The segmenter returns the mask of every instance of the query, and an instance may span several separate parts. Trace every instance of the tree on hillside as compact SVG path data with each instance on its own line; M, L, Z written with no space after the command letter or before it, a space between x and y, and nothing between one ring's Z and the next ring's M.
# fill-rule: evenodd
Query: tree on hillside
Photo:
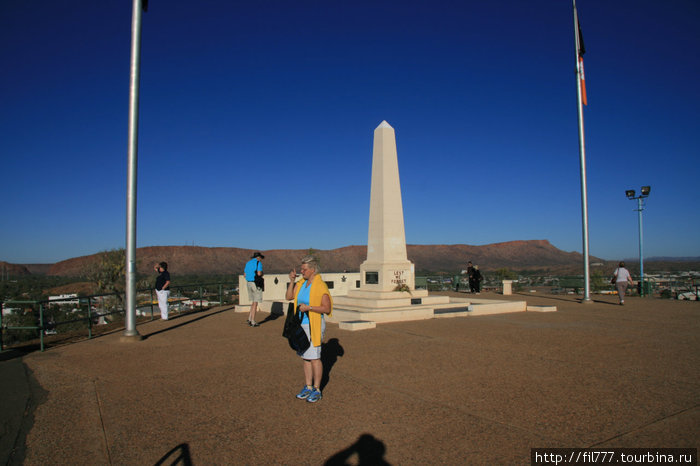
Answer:
M309 248L307 252L307 255L316 257L315 258L320 268L321 265L321 258L319 255L319 251L318 251L313 248Z
M596 291L603 289L609 288L609 281L610 280L606 281L605 277L600 270L597 270L592 273L590 277L591 281L591 288Z
M500 268L496 270L495 269L494 274L498 281L507 280L513 280L517 278L517 274L509 269L510 268Z
M99 259L95 264L89 267L86 276L91 282L95 284L97 293L116 293L121 303L121 296L125 290L125 248L99 252Z

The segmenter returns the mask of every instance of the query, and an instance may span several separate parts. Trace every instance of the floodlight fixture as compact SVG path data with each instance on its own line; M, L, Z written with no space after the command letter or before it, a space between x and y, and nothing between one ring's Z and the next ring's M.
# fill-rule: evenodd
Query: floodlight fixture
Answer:
M651 188L650 186L641 186L641 194L637 197L635 190L626 190L625 193L627 198L631 200L637 200L638 223L639 231L639 249L640 271L640 276L641 294L643 297L645 290L643 259L643 241L642 218L642 212L644 209L644 205L643 200L649 196Z

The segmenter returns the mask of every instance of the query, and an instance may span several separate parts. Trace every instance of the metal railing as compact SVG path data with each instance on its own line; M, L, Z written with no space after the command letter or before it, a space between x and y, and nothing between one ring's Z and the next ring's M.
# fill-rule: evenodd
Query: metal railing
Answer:
M628 288L628 294L635 295L640 295L640 288L644 287L644 296L659 296L664 298L700 300L700 293L697 276L672 274L646 274L643 284L640 284L639 275L633 276L635 285ZM514 292L532 288L543 288L553 294L582 294L584 285L584 276L565 276L520 276L514 279L512 286ZM446 275L415 276L416 288L426 289L430 291L465 291L469 288L468 283L464 275ZM610 281L610 275L604 274L592 275L590 286L592 292L605 294L616 293L616 288ZM492 274L484 273L481 285L483 291L497 291L501 289L502 277Z
M93 338L93 327L123 322L125 316L124 295L119 293L107 293L85 296L79 296L40 300L12 300L4 302L0 314L0 351L5 349L6 344L16 344L39 339L40 350L44 352L46 336L59 334L59 328L65 334L72 332L87 332L88 339ZM235 294L231 283L210 283L172 286L169 301L170 312L181 313L234 302ZM150 288L137 290L137 300L136 313L140 323L155 320L154 315L158 305L154 290ZM11 342L6 341L8 336L12 336Z
M430 291L466 291L470 289L469 283L466 275L461 274L457 275L441 275L415 276L415 284L416 288L423 289ZM500 288L501 284L501 279L494 276L483 274L480 287L481 291L492 291Z

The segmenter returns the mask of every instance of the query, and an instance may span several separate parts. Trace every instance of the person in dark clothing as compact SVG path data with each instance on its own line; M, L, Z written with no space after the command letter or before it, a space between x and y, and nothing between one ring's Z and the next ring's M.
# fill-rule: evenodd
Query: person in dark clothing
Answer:
M471 274L469 280L470 288L473 293L479 294L481 287L481 282L483 278L479 270L479 266L474 266Z
M474 267L471 261L468 261L467 266L467 278L471 294L475 292L475 288L473 287Z
M155 265L154 270L159 273L159 274L156 280L155 287L162 320L168 320L168 300L170 292L170 275L167 269L167 262L162 262Z

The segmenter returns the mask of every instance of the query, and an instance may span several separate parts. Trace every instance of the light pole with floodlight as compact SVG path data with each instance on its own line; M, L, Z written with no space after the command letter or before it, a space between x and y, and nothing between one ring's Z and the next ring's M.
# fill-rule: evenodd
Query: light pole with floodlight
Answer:
M639 250L640 272L640 296L644 296L645 288L644 280L643 257L643 241L642 218L642 212L644 208L643 200L649 196L650 190L650 186L643 186L641 189L641 195L636 196L635 190L626 190L626 195L629 200L637 200L638 222L639 232Z

